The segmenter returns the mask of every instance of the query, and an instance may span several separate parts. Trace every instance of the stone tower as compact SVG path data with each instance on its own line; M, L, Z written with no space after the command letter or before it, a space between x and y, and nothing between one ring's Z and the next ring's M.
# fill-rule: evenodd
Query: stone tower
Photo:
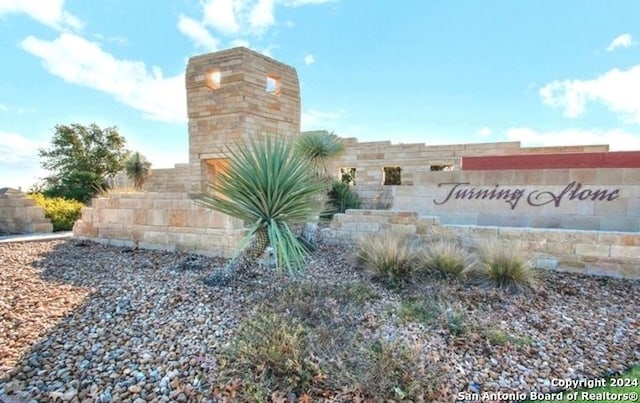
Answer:
M190 58L186 72L187 107L189 122L189 163L193 180L191 188L202 189L210 181L214 180L216 171L224 168L228 162L224 156L224 152L238 142L244 142L251 138L267 135L290 138L300 133L300 94L298 77L295 69L244 47L240 47Z

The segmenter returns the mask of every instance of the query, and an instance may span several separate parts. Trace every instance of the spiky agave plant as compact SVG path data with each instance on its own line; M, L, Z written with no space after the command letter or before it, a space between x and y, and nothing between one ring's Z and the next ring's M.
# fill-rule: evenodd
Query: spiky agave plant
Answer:
M321 208L315 196L324 189L324 185L318 181L305 156L294 152L292 143L274 137L267 137L262 140L253 140L246 144L238 144L235 149L228 149L229 167L217 176L209 191L199 195L198 200L202 205L245 221L251 225L239 251L224 271L215 273L208 279L207 283L225 283L235 276L238 271L255 264L270 243L273 250L278 270L286 269L290 273L303 270L307 252L290 227L291 224L306 222L317 216Z

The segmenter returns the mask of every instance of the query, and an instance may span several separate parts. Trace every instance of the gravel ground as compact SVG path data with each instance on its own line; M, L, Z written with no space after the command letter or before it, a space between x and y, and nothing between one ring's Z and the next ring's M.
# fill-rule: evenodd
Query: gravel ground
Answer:
M217 352L232 338L237 326L254 312L270 292L290 282L310 280L317 284L335 284L356 281L368 283L381 297L364 305L360 311L340 314L357 315L361 334L406 340L440 363L444 380L439 392L448 400L459 391L522 392L553 390L552 379L591 378L618 372L640 362L640 282L550 272L543 277L540 289L527 297L484 290L452 281L436 280L399 292L390 292L370 281L366 274L352 269L350 251L337 247L324 247L315 255L306 277L293 280L270 272L233 287L210 288L201 281L213 267L223 267L223 260L172 253L109 247L70 240L0 244L0 401L210 401L218 372ZM402 298L440 294L464 317L465 333L456 335L446 328L399 320L395 313Z

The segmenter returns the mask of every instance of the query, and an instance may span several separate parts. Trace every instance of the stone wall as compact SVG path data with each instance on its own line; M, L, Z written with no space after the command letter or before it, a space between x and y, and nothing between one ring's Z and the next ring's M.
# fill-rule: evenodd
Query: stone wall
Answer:
M176 164L175 168L159 169L152 169L148 179L143 186L143 190L151 192L189 192L191 189L191 181L189 164Z
M440 239L454 239L466 247L471 247L484 240L493 240L503 243L504 247L515 247L525 256L530 257L533 265L538 268L633 279L640 279L640 234L608 231L592 231L526 228L442 225L436 217L424 216L412 211L347 210L346 214L336 214L329 229L323 230L323 236L328 242L356 244L362 236L384 232L403 234L425 241Z
M17 190L9 188L0 189L0 234L46 233L53 232L53 226L49 219L45 218L45 213L43 208L36 205L35 201L26 197L26 194Z
M419 211L421 215L437 216L442 224L505 226L517 227L554 228L640 232L640 168L592 168L588 169L565 169L478 171L416 172L414 186L393 186L393 209Z
M360 142L355 138L344 138L345 152L335 163L336 170L333 176L340 178L339 168L356 168L356 185L379 185L383 183L383 167L402 167L401 178L402 185L412 185L416 184L415 176L417 172L428 170L433 166L451 166L455 169L460 169L462 156L491 156L533 154L563 153L602 152L608 151L608 145L523 148L519 142L504 142L442 145L427 145L423 143L405 144L393 144L389 141Z
M112 193L107 197L92 199L92 206L83 208L82 215L73 228L74 235L107 244L174 251L190 252L214 256L232 257L242 237L246 232L241 221L221 213L200 206L185 193L168 193L147 192L143 193Z
M361 202L361 208L366 209L387 210L393 205L393 187L389 186L385 186L378 184L373 185L357 185L353 186L353 191L356 192Z

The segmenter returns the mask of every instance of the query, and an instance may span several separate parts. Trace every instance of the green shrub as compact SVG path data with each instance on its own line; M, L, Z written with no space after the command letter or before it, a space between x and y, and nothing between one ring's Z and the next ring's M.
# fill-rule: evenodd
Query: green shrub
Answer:
M458 244L450 240L443 240L430 243L418 252L418 267L428 273L435 272L447 277L461 278L474 266L475 262L471 254Z
M515 292L524 292L532 290L537 285L537 273L527 262L514 245L508 244L503 244L493 241L480 244L478 248L479 262L470 272L474 280L480 284L487 287L495 287Z
M414 269L416 264L416 260L410 244L406 237L397 234L389 233L383 233L379 234L373 234L365 236L360 242L356 258L356 263L359 267L371 272L376 280L380 281L387 286L392 288L400 286L407 280L409 275Z
M339 181L333 181L331 187L328 192L327 207L328 211L323 215L330 219L334 214L343 213L348 209L357 209L361 207L361 202L357 194L348 183L346 183Z
M39 193L36 193L27 195L35 201L37 205L43 207L45 211L45 216L52 222L54 231L67 231L72 229L75 222L80 216L83 204L75 200L71 200L59 197L47 197Z
M266 394L276 390L299 393L308 390L319 377L321 373L319 366L313 359L307 337L308 329L300 322L292 318L287 318L274 314L259 314L241 324L230 346L223 353L231 367L222 369L222 380L240 379L245 391L255 395L262 391Z

